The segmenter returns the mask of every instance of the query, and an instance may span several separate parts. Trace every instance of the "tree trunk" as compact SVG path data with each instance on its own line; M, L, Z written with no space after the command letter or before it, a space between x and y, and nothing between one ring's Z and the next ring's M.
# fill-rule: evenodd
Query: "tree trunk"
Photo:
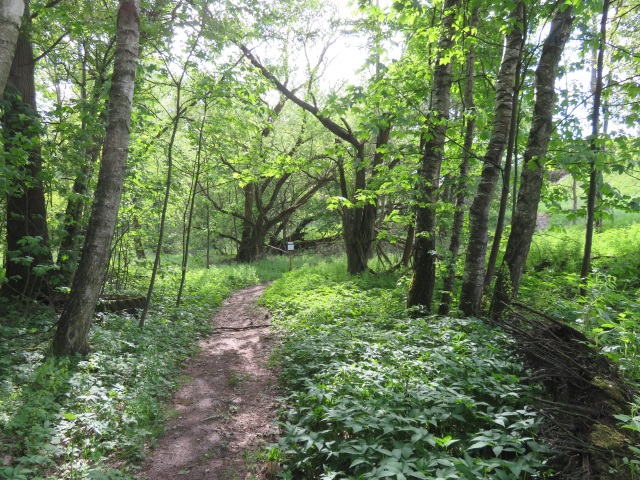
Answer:
M368 270L368 262L373 256L374 251L375 229L378 210L377 203L369 203L349 209L343 208L343 234L345 242L347 261L347 270L349 274L358 275ZM378 132L376 140L376 152L374 156L371 175L375 175L376 170L383 162L382 148L388 144L392 127L388 124ZM360 167L356 172L355 187L357 192L367 189L366 172L364 167ZM364 148L360 146L357 150L357 162L361 165L365 163Z
M504 257L504 266L498 271L491 308L491 315L498 318L504 309L517 294L536 224L537 214L544 174L544 162L552 128L552 120L555 103L555 81L560 60L572 26L572 6L566 6L565 10L557 12L552 21L550 32L544 43L541 55L535 75L535 101L528 142L525 152L520 187L518 194L515 214L512 220L512 226Z
M203 115L201 121L199 130L198 145L196 155L196 169L194 177L192 181L192 186L189 193L188 212L184 212L188 218L186 224L183 236L183 255L181 267L181 279L176 302L176 306L180 306L183 291L185 282L188 263L190 241L197 188L202 164L202 154L204 130L207 118L207 101L205 98L203 109Z
M607 22L610 0L604 0L600 31L599 46L597 56L595 87L593 109L591 118L592 120L592 129L590 143L590 148L592 155L590 163L590 170L589 189L587 199L587 213L585 243L580 275L581 280L579 291L579 295L583 297L587 295L588 278L591 268L591 255L595 223L596 203L599 182L598 181L599 173L597 165L597 156L600 149L598 141L600 126L600 112L603 84L604 47L606 42Z
M94 138L95 144L88 152L88 163L82 166L81 171L74 181L72 196L69 198L65 212L63 229L64 233L61 241L59 250L58 263L63 280L63 284L70 284L77 267L79 255L78 248L78 240L82 232L84 214L86 202L84 197L88 194L89 189L88 185L91 177L91 166L98 160L100 149L103 139Z
M257 260L259 254L258 247L256 243L256 227L254 219L253 210L255 191L255 187L254 183L249 183L243 187L244 207L242 231L236 258L238 262L246 263L250 263Z
M415 239L415 222L408 226L405 244L403 250L403 255L401 261L401 265L405 267L409 267L412 256L414 243Z
M517 162L517 156L513 156L516 148L515 144L518 134L519 123L517 113L520 107L519 96L520 91L519 89L521 62L519 62L516 74L516 89L514 93L513 104L514 106L513 110L511 128L503 176L503 182L498 214L494 237L485 275L483 291L488 294L495 272L506 220L506 214L511 188L511 170L512 162Z
M206 204L206 239L207 237L206 244L206 269L209 269L211 264L211 222L210 207L208 201ZM206 186L206 195L209 196L209 182L207 179Z
M406 302L409 307L421 305L430 311L435 288L436 274L436 213L435 208L437 203L442 159L449 114L452 79L452 61L442 61L443 55L448 55L455 44L453 36L453 21L459 10L460 0L446 0L444 6L443 30L438 42L438 51L434 70L431 109L432 113L427 125L427 139L425 143L420 173L419 197L426 205L417 209L416 218L416 234L413 275Z
M476 122L475 102L474 101L475 43L471 43L466 57L463 108L466 121L462 157L461 163L455 189L455 206L449 250L449 256L446 276L443 282L441 301L438 311L438 315L448 315L450 308L455 280L456 268L464 222L465 203L467 191L467 183L473 144ZM468 26L473 30L478 24L478 7L473 10Z
M182 113L183 113L180 95L180 83L178 87L176 103L176 113L173 119L173 124L172 131L167 151L167 174L163 204L160 221L160 225L156 247L154 261L149 285L146 298L145 306L140 317L139 327L143 329L149 309L153 292L158 269L160 265L165 230L167 213L171 191L173 171L173 150L178 129Z
M483 167L476 195L470 209L470 231L465 260L465 266L460 301L460 308L465 315L479 316L483 291L486 251L488 243L488 227L490 211L501 170L502 157L510 136L514 114L514 93L517 68L521 58L523 43L523 32L521 27L524 22L525 11L523 2L519 2L510 16L511 31L505 38L504 50L496 85L496 103L494 125L485 156L483 160Z
M0 95L3 93L9 76L20 30L22 16L25 8L25 0L0 0Z
M377 205L368 203L362 206L357 206L350 209L343 207L342 212L343 234L348 262L348 273L357 275L362 273L368 269L368 261L371 257L373 252L373 242L375 238L375 222L377 214ZM355 148L357 165L354 194L367 188L366 171L363 166L365 162L364 142L355 137L351 131L325 117L317 106L312 105L298 97L263 66L246 46L238 45L246 57L254 66L260 70L263 76L272 82L283 95L297 105L315 116L320 123L335 136L349 143ZM343 165L340 169L340 182L342 195L349 199ZM388 125L379 132L377 140L377 146L384 144L384 137L389 135L390 128ZM376 163L382 160L383 155L377 152L374 161L374 175Z
M373 251L372 247L373 243L377 210L376 205L366 204L361 206L349 207L342 206L341 213L345 251L347 258L347 273L357 275L364 273L368 268L368 262L372 255ZM356 192L366 188L365 169L361 167L356 171L355 186ZM346 176L342 162L339 166L340 186L343 197L349 197L346 181ZM356 147L356 162L361 165L365 162L364 145Z
M70 298L61 315L53 343L53 349L56 355L88 353L88 333L108 264L110 244L114 233L124 180L129 139L132 104L139 49L140 22L138 0L122 0L118 11L115 61L109 100L108 120L101 164L92 212L89 221L82 257L72 285Z
M50 293L50 287L44 274L35 272L35 266L52 264L46 215L46 206L44 190L41 179L42 163L39 133L41 129L37 113L33 48L27 32L22 30L18 37L14 56L9 75L6 96L11 106L5 112L3 130L5 149L10 150L14 147L19 150L26 149L27 160L8 155L8 160L20 173L13 192L7 196L7 254L5 260L5 275L8 281L2 285L0 296L9 297L16 295L28 298L36 298ZM24 17L30 22L29 4L24 2ZM22 139L27 139L30 146L26 147Z
M133 215L132 222L133 232L134 238L133 238L136 257L139 260L146 260L146 255L143 243L141 237L141 233L142 229L137 215Z

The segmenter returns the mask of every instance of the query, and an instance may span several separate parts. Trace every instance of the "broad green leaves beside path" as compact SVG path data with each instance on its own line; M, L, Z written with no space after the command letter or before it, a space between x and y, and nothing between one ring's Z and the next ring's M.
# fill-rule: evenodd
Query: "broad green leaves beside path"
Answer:
M289 469L285 478L419 478L516 478L525 473L534 476L544 473L545 448L536 441L540 418L526 405L533 390L519 381L526 373L520 363L509 351L509 343L503 335L474 319L426 318L409 319L404 309L404 285L392 277L346 277L340 261L292 272L273 284L262 299L274 312L274 322L286 339L278 357L282 367L282 378L287 389L286 410L282 412L283 434L278 446Z

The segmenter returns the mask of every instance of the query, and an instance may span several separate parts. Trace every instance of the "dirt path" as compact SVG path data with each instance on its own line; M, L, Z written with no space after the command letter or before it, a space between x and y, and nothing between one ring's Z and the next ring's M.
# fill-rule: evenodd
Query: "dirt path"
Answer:
M176 479L239 480L264 478L263 466L252 460L251 452L257 451L263 444L273 442L273 426L276 377L266 366L272 345L272 339L267 328L252 328L244 330L219 330L201 342L202 352L196 356L183 373L189 380L175 395L169 407L172 418L168 422L166 431L142 468L138 478L151 480ZM215 327L240 328L269 324L268 313L257 306L256 301L263 291L265 286L254 286L239 291L226 301L213 319Z

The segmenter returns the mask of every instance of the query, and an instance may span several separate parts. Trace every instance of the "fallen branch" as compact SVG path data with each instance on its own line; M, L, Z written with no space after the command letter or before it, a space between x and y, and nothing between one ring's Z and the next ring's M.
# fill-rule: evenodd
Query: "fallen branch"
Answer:
M271 324L264 324L260 325L254 325L243 327L218 327L213 330L235 331L243 331L247 330L263 328L267 328L271 326Z
M266 245L266 246L275 250L277 250L284 253L290 253L289 251L281 249L277 247L270 245Z

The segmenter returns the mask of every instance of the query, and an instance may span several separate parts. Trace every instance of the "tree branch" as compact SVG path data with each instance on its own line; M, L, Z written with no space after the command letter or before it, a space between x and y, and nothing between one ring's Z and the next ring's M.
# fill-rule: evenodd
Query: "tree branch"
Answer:
M284 85L270 72L262 65L245 45L237 44L251 64L259 70L264 77L271 81L282 94L296 104L316 117L320 123L332 133L347 142L359 149L364 144L356 138L351 132L337 124L330 119L321 114L319 109L315 106L308 103L298 97Z

